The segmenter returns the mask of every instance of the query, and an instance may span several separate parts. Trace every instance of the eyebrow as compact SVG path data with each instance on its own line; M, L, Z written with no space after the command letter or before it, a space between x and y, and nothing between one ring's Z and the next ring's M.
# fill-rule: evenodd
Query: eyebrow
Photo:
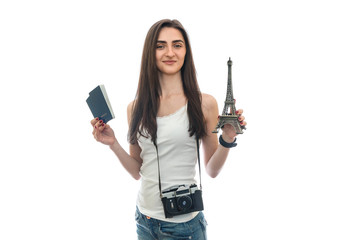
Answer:
M184 43L184 41L182 40L175 40L171 42L174 43L178 43L179 42ZM167 42L162 40L158 40L157 43L161 43L166 44Z

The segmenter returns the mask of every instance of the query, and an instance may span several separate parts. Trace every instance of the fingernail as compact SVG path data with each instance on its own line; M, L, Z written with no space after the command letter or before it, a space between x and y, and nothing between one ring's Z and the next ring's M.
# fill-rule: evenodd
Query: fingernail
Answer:
M95 126L95 129L97 129L97 126Z
M104 126L104 122L103 124L100 125L103 126Z
M98 116L96 119L97 120L99 120Z
M103 120L100 120L100 124L103 123Z

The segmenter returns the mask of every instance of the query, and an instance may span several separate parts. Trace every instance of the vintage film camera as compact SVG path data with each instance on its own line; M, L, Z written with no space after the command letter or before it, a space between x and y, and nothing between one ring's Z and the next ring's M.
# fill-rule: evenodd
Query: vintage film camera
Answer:
M163 205L166 218L171 218L174 216L180 215L197 211L201 211L205 208L203 206L202 195L202 191L198 188L196 184L190 185L179 185L168 188L162 191L162 198L161 198Z

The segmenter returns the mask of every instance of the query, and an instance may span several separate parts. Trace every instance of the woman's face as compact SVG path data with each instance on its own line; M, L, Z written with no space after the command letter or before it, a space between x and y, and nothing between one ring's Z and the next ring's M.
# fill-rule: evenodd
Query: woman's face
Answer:
M156 64L158 69L162 74L169 75L173 75L179 73L183 65L186 53L186 48L185 41L180 31L177 29L169 27L164 27L160 32L157 42L156 49Z

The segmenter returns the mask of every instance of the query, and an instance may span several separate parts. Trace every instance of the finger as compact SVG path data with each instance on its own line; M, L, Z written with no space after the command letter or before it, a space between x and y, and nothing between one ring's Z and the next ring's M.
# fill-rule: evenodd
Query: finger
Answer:
M97 121L94 125L94 128L98 128L103 124L103 120L101 120Z
M96 126L95 125L99 120L98 116L97 118L92 119L90 122L92 125L92 126Z
M93 130L93 136L96 141L100 141L98 139L99 135L99 131L97 127L95 126Z
M97 124L97 126L96 126L99 131L102 132L105 128L106 124L101 121L100 120Z
M239 116L238 119L240 122L244 120L246 118L243 116Z
M98 136L99 138L101 131L104 129L100 129L101 125L104 124L102 120L98 121L93 125L93 131L92 133L95 139L98 141Z
M247 124L247 122L245 121L243 121L241 122L240 123L241 126L246 126Z
M95 137L96 128L94 125L92 133Z
M236 114L241 115L243 113L243 109L238 109L236 112Z

